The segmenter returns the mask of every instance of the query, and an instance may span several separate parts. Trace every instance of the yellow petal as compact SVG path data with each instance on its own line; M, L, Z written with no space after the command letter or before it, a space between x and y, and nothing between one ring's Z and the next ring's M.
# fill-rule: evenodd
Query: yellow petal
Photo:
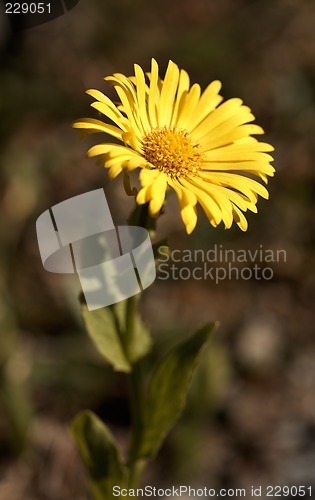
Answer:
M148 118L147 106L146 101L146 86L144 73L141 67L135 64L134 66L135 70L136 83L137 93L137 97L139 109L139 115L145 132L148 133L151 127Z
M120 112L117 108L114 109L110 107L106 104L98 101L96 101L91 104L91 108L92 107L98 111L103 114L119 126L123 131L127 131L127 126L126 128L127 123L125 118Z
M189 121L190 117L194 111L198 103L200 96L201 90L199 84L194 84L185 98L185 100L178 116L176 125L180 128L184 129L188 129Z
M158 127L157 112L157 107L159 99L159 91L157 83L158 83L158 65L155 59L152 59L151 64L151 74L149 74L150 82L148 102L148 109L150 121L152 128Z
M115 178L122 172L123 168L121 163L118 163L112 166L108 169L108 172L110 179L114 179Z
M181 211L181 216L183 221L185 225L187 234L191 234L195 227L197 223L197 214L196 207L191 205L186 205L188 206L183 207Z
M147 203L149 200L150 202L151 196L150 192L151 190L151 185L147 186L146 186L140 189L136 197L136 202L140 205Z
M201 179L196 176L189 178L189 182L194 186L199 188L210 196L215 202L218 205L221 212L221 217L226 227L231 227L233 221L232 210L232 205L230 200L226 193L225 193L216 186L210 183L208 183Z
M210 135L214 135L218 136L226 133L230 130L232 130L240 126L251 122L255 120L255 116L244 109L246 107L242 107L237 115L231 117L207 132L205 136L199 139L199 143L202 144L207 141Z
M181 207L186 207L184 206L190 205L195 206L197 203L197 199L195 194L189 189L188 189L182 185L180 181L176 179L169 178L168 180L168 184L174 189L179 199Z
M139 114L139 110L135 92L134 88L132 84L128 78L120 74L116 74L111 77L106 77L106 80L110 81L113 85L121 101L124 113L126 114L129 121L135 132L141 137L144 133L143 126Z
M145 167L147 163L142 157L137 155L130 158L129 157L127 168L128 166L128 170L131 171L137 168L143 168Z
M217 171L217 172L224 171L222 172L236 171L252 173L255 175L259 175L262 173L273 176L275 170L273 166L268 163L262 162L254 162L247 161L243 162L202 162L202 171L210 173Z
M235 206L234 205L233 212L233 216L235 221L242 231L247 231L248 227L248 223L245 217L241 211Z
M216 202L206 193L202 190L193 185L184 178L180 180L182 185L193 191L197 198L197 199L203 208L209 220L212 225L217 226L221 222L222 218L222 213L220 208Z
M140 180L143 187L139 191L136 200L138 204L142 204L150 202L149 207L149 211L151 216L155 217L160 210L164 202L167 186L167 176L164 174L156 171L152 171L147 169L142 169L140 173Z
M142 142L138 136L131 130L122 134L122 141L128 146L129 146L136 151L141 154L142 154Z
M254 180L244 176L232 173L222 172L208 172L208 180L230 188L235 189L242 193L249 198L252 203L255 203L257 199L256 193L265 198L268 199L269 195L267 189L258 182Z
M111 157L105 158L105 167L107 168L111 168L111 167L116 165L119 164L121 165L130 160L130 155L126 154L128 155L122 155L110 158Z
M181 216L186 228L187 233L191 234L195 227L197 222L197 214L196 207L197 199L193 192L189 190L183 186L176 180L168 179L168 183L175 191L178 198L181 210Z
M207 162L212 161L229 162L229 161L233 162L240 161L240 162L247 161L252 161L254 160L259 161L273 161L273 157L271 155L261 152L252 151L244 149L240 151L232 149L228 150L227 151L228 147L208 151L204 153L204 157Z
M208 141L203 143L200 149L202 152L218 148L224 146L228 145L239 139L244 138L252 134L263 134L264 130L260 126L253 124L249 124L247 125L242 125L233 129L222 135L218 135L214 133L210 136Z
M171 61L169 61L162 88L161 93L160 100L158 108L158 123L160 127L167 126L167 128L170 124L174 106L174 101L178 85L179 75L179 70L178 66Z
M220 81L216 80L216 81L211 82L202 94L198 103L190 118L187 130L191 132L220 104L223 99L224 98L218 94L222 86Z
M195 128L194 132L194 136L200 138L204 136L211 130L212 130L226 120L237 113L238 113L243 102L242 100L237 98L233 98L226 101L217 108L210 114Z
M216 189L224 195L227 196L230 201L236 205L242 210L245 211L248 209L254 212L257 212L257 208L255 204L248 198L243 194L234 190L230 189L226 186L222 186L216 183L215 185ZM201 174L200 176L205 182L213 184L213 179L207 177ZM255 196L255 202L258 200Z
M153 183L151 187L151 200L149 206L149 211L152 216L154 216L158 214L164 204L167 186L167 177L164 173L160 173L156 178Z
M181 112L185 102L186 97L188 93L190 81L189 76L186 71L180 69L178 88L172 118L171 123L171 127L173 127L177 125L177 119Z
M110 98L108 97L103 93L98 90L94 89L90 89L86 91L87 94L91 96L97 101L101 102L105 104L115 112L117 109L116 105L112 102Z
M103 132L108 134L119 139L122 139L122 130L119 128L109 124L107 124L99 120L88 118L84 118L76 121L72 124L73 128L78 128L83 129L92 133Z
M205 151L206 156L216 155L218 153L224 155L224 153L243 153L241 152L247 153L254 152L252 153L263 152L271 152L275 150L270 144L262 142L258 142L256 138L252 137L247 137L238 141L220 148L217 150ZM246 141L244 144L244 139ZM250 142L247 140L250 139Z
M140 162L144 162L143 158L138 155L132 149L122 146L115 144L106 143L104 144L99 144L94 146L89 149L87 153L89 157L100 156L104 157L104 161L113 158L124 156L128 157L129 159L136 158Z
M145 168L147 169L142 169L139 176L140 181L142 186L144 187L152 184L157 176L159 175L159 171L151 169Z

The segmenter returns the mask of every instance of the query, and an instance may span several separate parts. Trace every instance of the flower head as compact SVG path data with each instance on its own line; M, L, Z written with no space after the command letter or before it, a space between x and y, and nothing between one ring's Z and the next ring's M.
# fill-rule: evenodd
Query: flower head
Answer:
M145 75L140 66L135 65L135 76L127 77L120 73L106 78L114 87L121 102L115 104L99 90L86 91L96 100L91 105L107 118L108 122L87 118L76 121L73 126L88 133L103 132L119 140L122 144L104 143L95 145L88 152L88 157L98 156L108 170L110 177L114 178L124 170L125 174L140 167L140 179L141 187L136 196L137 204L149 203L149 211L152 216L158 215L164 203L167 189L172 188L178 197L182 218L188 233L192 233L197 221L196 204L200 203L213 227L223 222L226 228L230 228L234 220L244 232L247 228L247 222L243 212L250 210L257 213L256 206L258 195L268 199L268 190L255 177L267 184L267 176L273 176L274 170L270 163L274 159L267 153L274 150L272 146L252 136L265 133L260 126L251 123L255 118L250 109L238 98L230 99L221 104L223 98L219 93L221 86L220 81L213 81L202 93L199 84L190 85L189 75L170 60L164 79L159 78L158 63L153 59L150 73Z

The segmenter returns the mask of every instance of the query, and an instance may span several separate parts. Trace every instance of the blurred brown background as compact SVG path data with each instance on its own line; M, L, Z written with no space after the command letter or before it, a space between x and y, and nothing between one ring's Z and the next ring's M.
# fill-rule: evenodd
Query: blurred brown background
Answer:
M142 0L82 0L69 14L40 26L13 35L3 12L0 17L0 146L1 150L0 349L0 500L88 500L85 472L67 429L70 421L78 410L89 407L109 423L123 444L128 436L129 415L124 377L112 373L93 348L82 327L77 300L79 284L75 276L67 277L48 273L41 267L34 221L46 209L69 197L104 186L115 222L124 224L134 202L123 193L120 177L109 184L105 170L86 158L87 145L94 143L95 137L79 141L78 132L70 128L73 119L94 115L84 91L88 88L108 89L101 78L116 71L131 75L135 61L149 71L151 56L159 61L162 75L170 58L189 72L192 81L205 86L213 79L222 79L224 97L241 97L253 110L258 122L267 132L266 139L275 146L276 177L270 181L270 201L259 200L259 215L249 215L249 230L244 234L236 227L228 231L212 228L202 214L193 235L186 237L175 198L169 195L165 213L159 222L159 236L168 236L171 248L211 249L216 244L235 249L285 249L288 261L273 264L274 276L271 281L196 281L158 280L145 292L142 303L143 318L151 328L156 341L157 356L184 333L188 334L210 319L220 319L221 326L193 382L188 405L180 424L170 435L156 463L150 467L144 482L159 486L179 484L213 488L279 484L312 486L315 495L315 262L314 250L315 122L315 2L299 0L182 0L146 2Z

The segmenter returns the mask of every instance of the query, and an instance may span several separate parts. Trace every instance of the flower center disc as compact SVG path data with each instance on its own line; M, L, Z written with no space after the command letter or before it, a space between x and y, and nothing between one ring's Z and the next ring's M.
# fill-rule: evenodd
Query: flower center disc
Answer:
M201 154L198 150L200 146L192 141L188 132L184 130L175 128L169 129L165 127L159 128L154 129L144 137L142 145L145 159L149 162L156 168L173 178L177 178L189 174L197 174L200 167Z

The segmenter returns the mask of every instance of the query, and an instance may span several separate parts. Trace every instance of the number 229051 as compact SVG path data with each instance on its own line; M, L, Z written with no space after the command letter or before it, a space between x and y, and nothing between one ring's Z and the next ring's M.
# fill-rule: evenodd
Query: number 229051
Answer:
M294 497L311 497L312 493L312 488L310 485L309 487L303 486L267 486L266 489L266 496L269 497L285 497L290 496L291 498Z
M5 14L42 14L47 13L45 14L50 14L51 10L51 4L42 2L38 3L27 3L25 2L21 3L15 2L17 3L10 3L6 2L5 5Z

